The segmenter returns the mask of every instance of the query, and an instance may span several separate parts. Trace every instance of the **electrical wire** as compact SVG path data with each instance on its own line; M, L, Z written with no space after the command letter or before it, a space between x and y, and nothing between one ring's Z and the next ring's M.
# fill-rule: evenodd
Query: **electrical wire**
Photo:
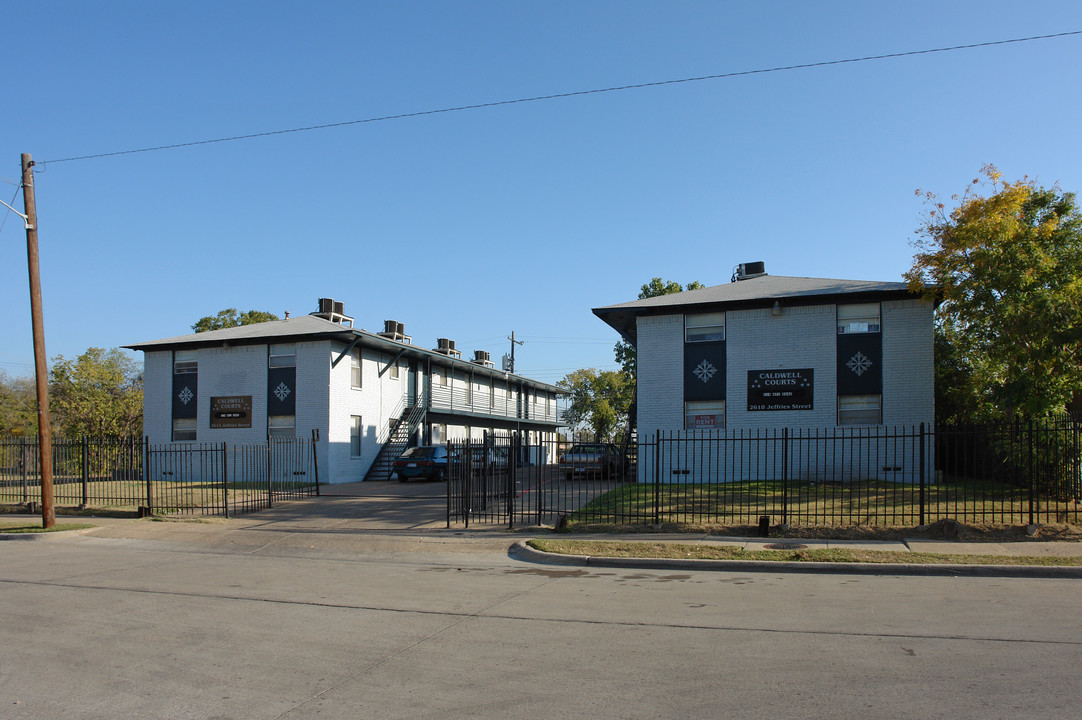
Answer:
M6 225L7 220L10 215L17 214L8 208L5 208L6 212L4 213L3 218L0 222L0 231L1 233ZM21 190L21 183L20 183L10 201L9 205L13 204L17 198L20 190Z
M1080 35L1082 30L1052 34L910 51L740 71L677 79L641 83L466 105L331 123L288 129L245 134L233 136L78 156L45 161L40 164L71 162L228 142L403 119L567 98L704 81L880 60L995 46Z

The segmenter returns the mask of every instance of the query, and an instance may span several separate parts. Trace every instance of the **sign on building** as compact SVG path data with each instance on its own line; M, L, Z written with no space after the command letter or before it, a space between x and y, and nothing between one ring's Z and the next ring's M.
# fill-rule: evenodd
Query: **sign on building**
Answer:
M748 371L747 411L813 410L813 368L800 369L760 370Z
M220 396L210 398L210 428L214 429L237 428L252 428L252 396Z

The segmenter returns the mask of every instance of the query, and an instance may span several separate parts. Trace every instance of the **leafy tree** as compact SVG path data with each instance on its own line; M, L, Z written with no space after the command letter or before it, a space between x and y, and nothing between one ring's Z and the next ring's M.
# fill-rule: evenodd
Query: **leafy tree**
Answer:
M569 391L567 418L571 426L589 427L597 440L609 440L625 422L635 390L621 371L600 371L590 368L577 370L569 374L556 384Z
M219 312L214 316L206 316L198 320L192 327L193 331L197 333L270 321L279 320L278 316L264 311L251 310L241 313L235 308L228 308Z
M12 377L0 369L0 436L36 437L38 425L37 400L35 383L33 377Z
M85 435L125 436L142 434L143 379L140 365L118 348L107 350L92 347L74 360L67 360L61 354L52 360L50 412L54 414L61 434L73 437Z
M958 205L948 211L933 193L923 193L928 212L919 228L913 267L905 275L912 289L942 299L936 323L937 379L937 409L940 419L980 420L1042 414L1061 409L1082 390L1082 219L1073 194L1040 187L1029 178L1007 183L994 165L983 168L984 182L976 178L964 194L952 198ZM989 190L982 196L979 185Z

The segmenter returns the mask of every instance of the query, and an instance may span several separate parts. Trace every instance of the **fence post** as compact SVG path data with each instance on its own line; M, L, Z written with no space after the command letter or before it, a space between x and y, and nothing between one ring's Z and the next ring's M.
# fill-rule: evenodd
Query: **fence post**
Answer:
M143 475L146 487L146 492L147 512L149 516L153 514L151 477L150 476L150 451L149 436L145 436L143 446Z
M783 453L782 476L783 489L782 522L787 524L788 498L788 492L789 486L788 482L789 476L789 427L783 427Z
M86 509L88 502L89 462L89 437L84 435L82 438L81 449L81 473L82 497L80 509Z
M506 476L507 505L509 520L509 530L514 528L514 489L517 478L517 463L511 463L509 460ZM485 453L484 457L487 464L489 461L489 454L491 442L488 432L485 430L484 437ZM517 446L520 440L517 431L513 440L513 444ZM516 448L516 456L519 450Z
M272 492L272 480L273 476L272 471L272 462L273 458L272 447L272 441L271 437L268 437L267 442L267 452L266 456L267 472L266 476L268 485L267 490L267 507L271 508L273 503Z
M654 525L660 525L660 472L661 464L660 460L661 446L661 432L658 428L655 433L654 482L653 505Z
M227 443L222 441L222 468L223 490L223 513L225 518L229 518L228 475L228 456Z
M23 504L29 503L28 478L28 469L27 460L28 456L27 449L27 442L25 438L20 438L20 461L23 497Z
M1029 492L1028 507L1029 525L1034 524L1035 482L1033 457L1034 451L1034 435L1033 418L1028 419L1028 460Z
M312 456L312 465L314 473L315 491L316 496L320 496L319 472L318 467L318 452L319 428L313 428L312 431L311 448Z
M925 525L925 511L926 461L926 434L925 423L921 421L919 432L919 525Z

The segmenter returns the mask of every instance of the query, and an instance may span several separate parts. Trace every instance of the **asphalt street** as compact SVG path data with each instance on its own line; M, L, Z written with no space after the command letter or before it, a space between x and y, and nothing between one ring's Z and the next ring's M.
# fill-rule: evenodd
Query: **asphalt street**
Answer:
M1077 579L839 575L552 566L523 562L508 555L513 533L463 533L420 521L410 526L386 498L317 500L235 520L200 523L108 522L93 531L0 542L0 718L894 718L940 716L963 718L1062 718L1076 715L1076 685L1082 653L1082 596Z

